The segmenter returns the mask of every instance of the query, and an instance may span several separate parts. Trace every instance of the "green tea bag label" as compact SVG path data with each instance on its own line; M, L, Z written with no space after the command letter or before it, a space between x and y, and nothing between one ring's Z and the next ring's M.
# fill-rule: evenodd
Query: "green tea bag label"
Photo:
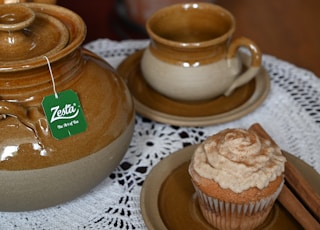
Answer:
M81 105L79 99L77 95L74 91L70 90L65 90L67 91L60 92L56 94L50 95L44 98L42 102L42 106L44 110L52 135L59 140L85 131L87 127L87 125Z

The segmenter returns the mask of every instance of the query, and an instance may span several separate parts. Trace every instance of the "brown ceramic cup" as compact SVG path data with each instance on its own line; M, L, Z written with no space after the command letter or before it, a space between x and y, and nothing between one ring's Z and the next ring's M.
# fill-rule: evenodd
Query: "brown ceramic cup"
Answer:
M144 26L147 20L153 13L161 8L162 8L169 5L180 3L193 2L189 0L163 0L159 1L145 0L134 0L136 1L128 0L124 0L124 7L129 19L130 19L135 23L139 25ZM214 2L214 0L198 0L198 2Z
M172 5L161 9L154 13L148 20L146 24L146 28L151 40L149 45L143 55L141 62L141 68L145 79L150 86L160 93L175 100L192 101L208 100L221 95L229 96L236 88L247 83L255 77L261 66L261 53L257 45L249 39L244 37L233 40L231 39L235 29L235 20L232 14L225 9L217 5L209 3L185 3ZM246 71L242 71L243 62L238 55L238 51L240 47L245 47L251 52L251 61Z

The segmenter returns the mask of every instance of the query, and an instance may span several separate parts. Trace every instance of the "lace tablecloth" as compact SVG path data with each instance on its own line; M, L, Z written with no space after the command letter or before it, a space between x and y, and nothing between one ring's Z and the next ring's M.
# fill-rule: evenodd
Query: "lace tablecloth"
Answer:
M110 176L90 192L70 202L46 209L28 212L8 213L0 211L0 229L72 229L146 229L139 208L139 194L144 180L152 168L163 158L173 152L191 144L199 143L208 136L222 129L239 127L246 128L258 121L283 149L293 154L306 162L320 173L320 79L310 72L268 55L263 55L263 64L271 79L271 90L269 95L262 105L252 113L234 121L219 125L204 127L178 127L155 122L137 115L134 135L129 148L123 160ZM148 40L132 40L117 42L106 39L100 39L85 45L85 47L95 52L115 67L128 55L147 46Z

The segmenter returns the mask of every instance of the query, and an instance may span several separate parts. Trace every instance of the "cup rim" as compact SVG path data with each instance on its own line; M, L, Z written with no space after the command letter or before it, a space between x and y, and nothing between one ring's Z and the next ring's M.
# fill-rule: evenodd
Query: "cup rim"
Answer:
M187 48L185 47L195 48L211 46L215 44L218 44L229 39L235 31L235 19L231 12L224 8L218 5L212 3L198 2L193 2L189 3L180 3L167 6L160 9L153 13L148 19L145 26L147 32L151 40L153 40L158 43L165 44L172 47L178 47L176 48L182 47ZM226 15L230 18L231 26L228 31L223 34L219 37L208 40L201 41L195 42L183 42L170 40L160 36L154 32L151 28L151 21L155 18L167 11L174 8L185 8L183 9L192 8L210 8L222 11Z

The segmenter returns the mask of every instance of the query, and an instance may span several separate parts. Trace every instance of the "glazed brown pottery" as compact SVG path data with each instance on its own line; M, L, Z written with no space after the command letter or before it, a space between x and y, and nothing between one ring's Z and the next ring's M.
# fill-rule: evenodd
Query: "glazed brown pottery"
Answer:
M147 83L158 92L172 99L189 102L210 100L221 95L230 96L235 89L247 83L255 77L259 71L261 66L261 52L257 45L250 39L243 37L232 39L235 28L236 21L231 13L225 9L215 4L201 3L185 3L172 5L161 9L155 12L148 20L146 24L146 29L151 41L144 53L141 62L141 69L144 77ZM238 54L241 46L249 50L251 54L251 64L245 72L242 72L242 61Z
M0 199L0 211L17 211L43 208L61 203L74 198L88 191L108 176L119 163L126 151L132 136L133 130L134 110L131 96L125 84L115 73L111 66L102 59L81 47L86 34L86 28L82 19L76 14L69 10L56 5L36 3L0 4L0 128L1 132L0 141L0 178L1 182ZM46 108L45 102L50 98L55 102L59 101L58 105ZM53 112L51 119L46 110ZM76 98L77 104L70 98ZM83 117L76 117L81 113Z

